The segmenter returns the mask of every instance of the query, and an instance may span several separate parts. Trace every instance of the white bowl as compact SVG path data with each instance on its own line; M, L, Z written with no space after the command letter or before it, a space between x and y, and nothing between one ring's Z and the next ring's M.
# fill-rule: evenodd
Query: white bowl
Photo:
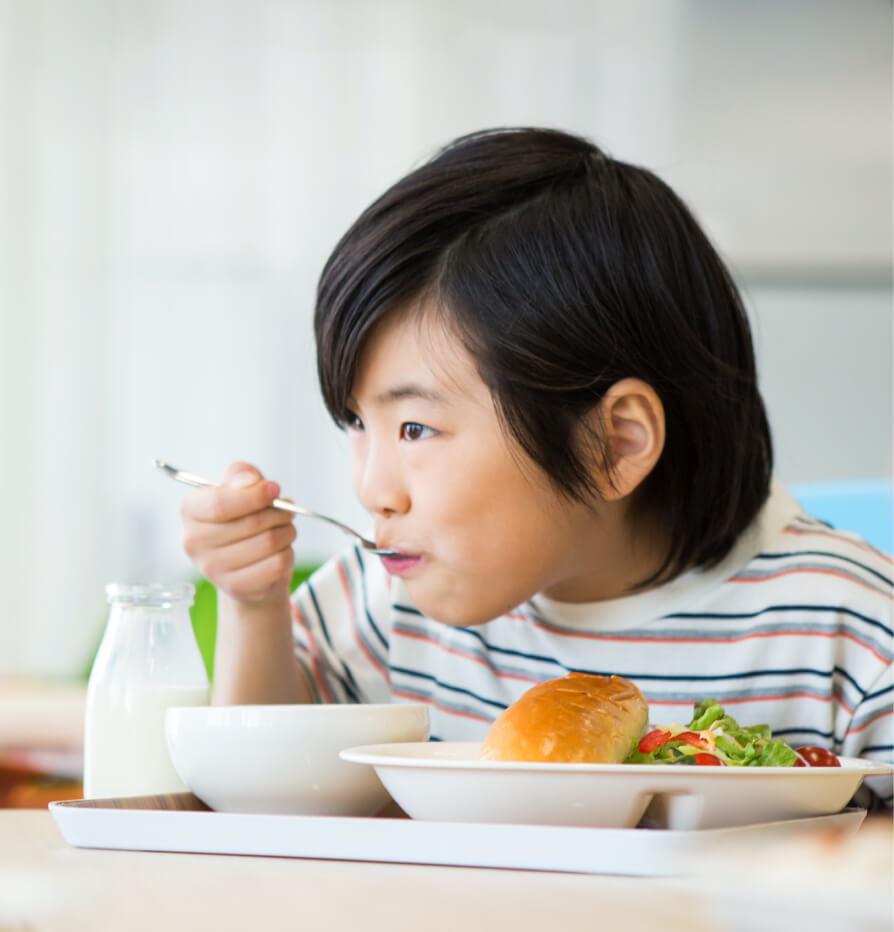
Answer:
M165 724L168 746L175 769L193 794L214 810L230 812L365 816L375 814L390 797L371 766L344 761L338 756L341 750L358 744L425 741L429 735L428 707L420 704L345 704L341 705L272 705L177 707L167 710Z

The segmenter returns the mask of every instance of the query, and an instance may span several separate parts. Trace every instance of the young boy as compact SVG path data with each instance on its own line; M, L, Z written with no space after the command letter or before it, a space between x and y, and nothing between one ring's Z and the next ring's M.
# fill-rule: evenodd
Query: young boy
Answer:
M321 276L315 320L319 376L327 409L350 436L354 491L375 520L377 545L401 555L382 559L355 547L331 560L289 600L294 530L288 514L268 507L280 489L245 462L229 467L222 488L192 491L183 503L185 549L220 592L214 690L217 703L422 700L431 706L433 738L480 739L495 716L532 684L574 670L625 675L644 691L654 725L688 720L694 701L714 697L744 724L764 722L793 745L825 745L839 754L890 760L892 751L891 562L862 542L807 517L772 477L772 449L746 315L729 273L686 208L667 186L649 172L611 159L586 140L551 130L484 131L458 140L391 188L365 211L337 245ZM876 781L875 790L890 806L891 781Z

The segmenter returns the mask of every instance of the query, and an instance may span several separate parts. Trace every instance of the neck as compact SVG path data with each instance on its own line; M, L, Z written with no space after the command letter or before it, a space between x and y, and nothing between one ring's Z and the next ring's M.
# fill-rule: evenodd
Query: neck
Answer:
M555 582L544 589L544 595L557 601L572 602L587 602L606 601L657 587L674 577L666 571L642 588L643 581L656 576L667 555L669 540L656 521L640 516L634 519L628 500L602 503L593 513L593 520L573 532L565 572Z

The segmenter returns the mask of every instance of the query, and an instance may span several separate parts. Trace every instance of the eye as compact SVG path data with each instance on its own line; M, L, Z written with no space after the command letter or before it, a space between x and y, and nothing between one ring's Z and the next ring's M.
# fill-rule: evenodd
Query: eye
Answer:
M405 440L414 441L426 438L432 436L436 433L433 429L415 422L404 422L400 428L400 437Z
M343 423L345 429L351 431L362 431L364 427L363 423L359 416L349 410L345 412Z

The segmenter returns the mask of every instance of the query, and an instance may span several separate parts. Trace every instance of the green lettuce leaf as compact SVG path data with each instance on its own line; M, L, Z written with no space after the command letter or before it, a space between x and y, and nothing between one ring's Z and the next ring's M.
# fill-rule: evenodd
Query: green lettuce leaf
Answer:
M674 738L650 752L642 752L635 745L625 763L695 764L694 756L699 753L712 753L728 766L792 766L798 758L793 749L781 738L773 738L769 726L763 723L742 728L733 717L728 716L716 700L709 699L695 704L691 721L685 727L673 726L668 729L675 734L685 731L697 732L713 743L713 750L706 751Z

